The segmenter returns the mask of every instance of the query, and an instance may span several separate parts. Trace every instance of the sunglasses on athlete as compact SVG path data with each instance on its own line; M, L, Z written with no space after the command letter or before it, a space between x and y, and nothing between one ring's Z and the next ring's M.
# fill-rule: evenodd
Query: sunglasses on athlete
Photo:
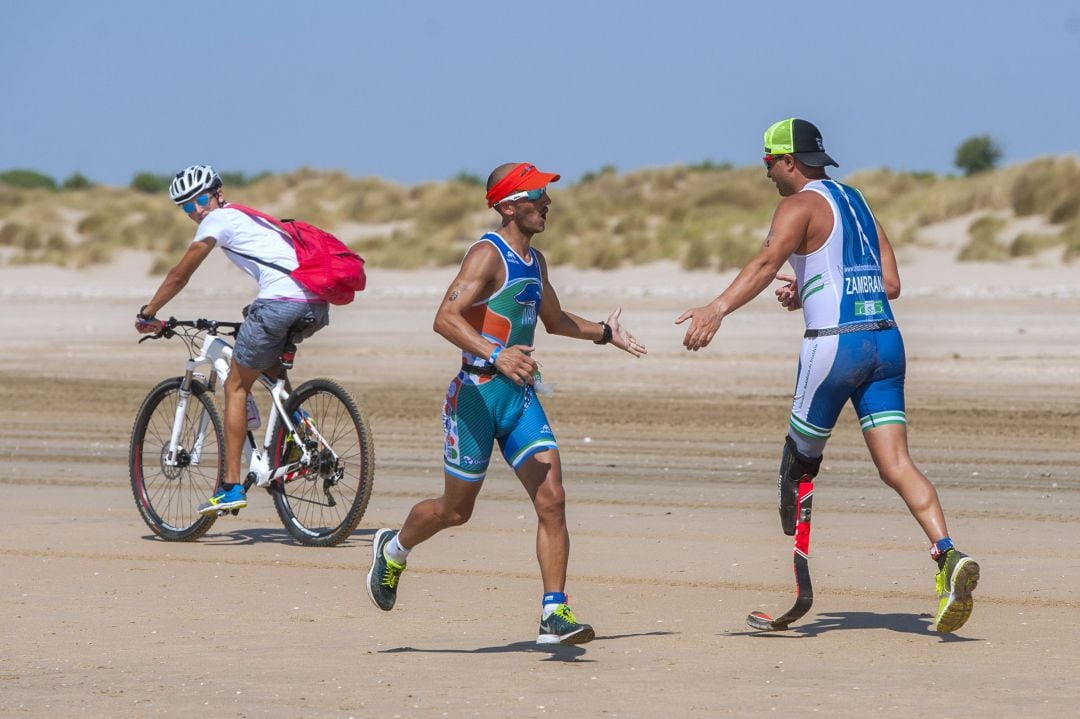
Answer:
M524 199L527 199L531 201L538 201L546 192L546 185L545 187L533 190L523 191L512 194L500 200L496 204L500 204L506 202Z
M780 158L784 157L786 153L784 154L766 154L762 157L765 165L768 170L771 170L773 166Z
M213 193L206 193L196 197L192 200L182 204L181 208L185 214L190 214L194 212L197 204L200 207L206 207L209 203Z

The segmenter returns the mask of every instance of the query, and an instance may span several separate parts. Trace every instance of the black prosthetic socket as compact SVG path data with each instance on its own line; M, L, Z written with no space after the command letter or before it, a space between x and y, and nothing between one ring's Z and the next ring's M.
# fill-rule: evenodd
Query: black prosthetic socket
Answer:
M779 511L783 533L792 537L795 533L798 491L798 485L803 482L812 481L818 474L822 458L811 459L799 453L793 440L786 436L778 478Z

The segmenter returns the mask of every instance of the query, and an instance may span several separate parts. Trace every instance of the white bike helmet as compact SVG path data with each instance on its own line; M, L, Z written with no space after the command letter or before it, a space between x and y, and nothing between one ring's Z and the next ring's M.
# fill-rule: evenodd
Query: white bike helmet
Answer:
M222 185L221 179L217 172L209 165L193 165L176 174L170 185L170 195L175 204L180 205L198 195L216 189Z

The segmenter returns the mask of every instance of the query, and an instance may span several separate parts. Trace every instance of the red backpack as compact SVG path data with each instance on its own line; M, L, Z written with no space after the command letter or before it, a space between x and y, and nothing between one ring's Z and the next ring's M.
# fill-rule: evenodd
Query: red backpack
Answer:
M238 210L260 224L276 231L295 249L299 267L291 271L252 256L230 250L231 252L288 275L324 301L337 305L344 305L353 301L356 292L365 289L366 279L363 259L333 235L309 223L290 219L279 220L267 214L236 203L228 203L225 208Z

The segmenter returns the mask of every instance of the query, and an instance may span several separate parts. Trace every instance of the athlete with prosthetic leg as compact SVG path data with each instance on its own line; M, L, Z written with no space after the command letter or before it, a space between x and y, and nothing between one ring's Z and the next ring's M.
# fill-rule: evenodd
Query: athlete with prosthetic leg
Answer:
M693 352L710 344L724 317L760 294L774 278L786 282L776 293L779 302L789 310L802 309L806 326L778 482L781 522L784 533L796 536L795 559L800 608L774 621L756 612L747 620L757 628L780 629L806 612L812 595L806 563L813 484L828 440L844 404L850 400L859 418L865 441L882 480L899 494L931 543L931 556L938 566L936 581L939 602L933 625L938 632L954 632L964 625L973 610L972 593L979 579L979 564L953 546L936 490L915 465L908 450L904 390L906 364L903 341L888 302L901 294L896 259L887 237L859 190L828 178L824 167L837 164L825 151L819 129L805 120L792 118L775 123L766 131L764 163L781 197L763 247L713 303L684 312L675 323L692 320L683 342ZM777 274L789 260L796 274Z

